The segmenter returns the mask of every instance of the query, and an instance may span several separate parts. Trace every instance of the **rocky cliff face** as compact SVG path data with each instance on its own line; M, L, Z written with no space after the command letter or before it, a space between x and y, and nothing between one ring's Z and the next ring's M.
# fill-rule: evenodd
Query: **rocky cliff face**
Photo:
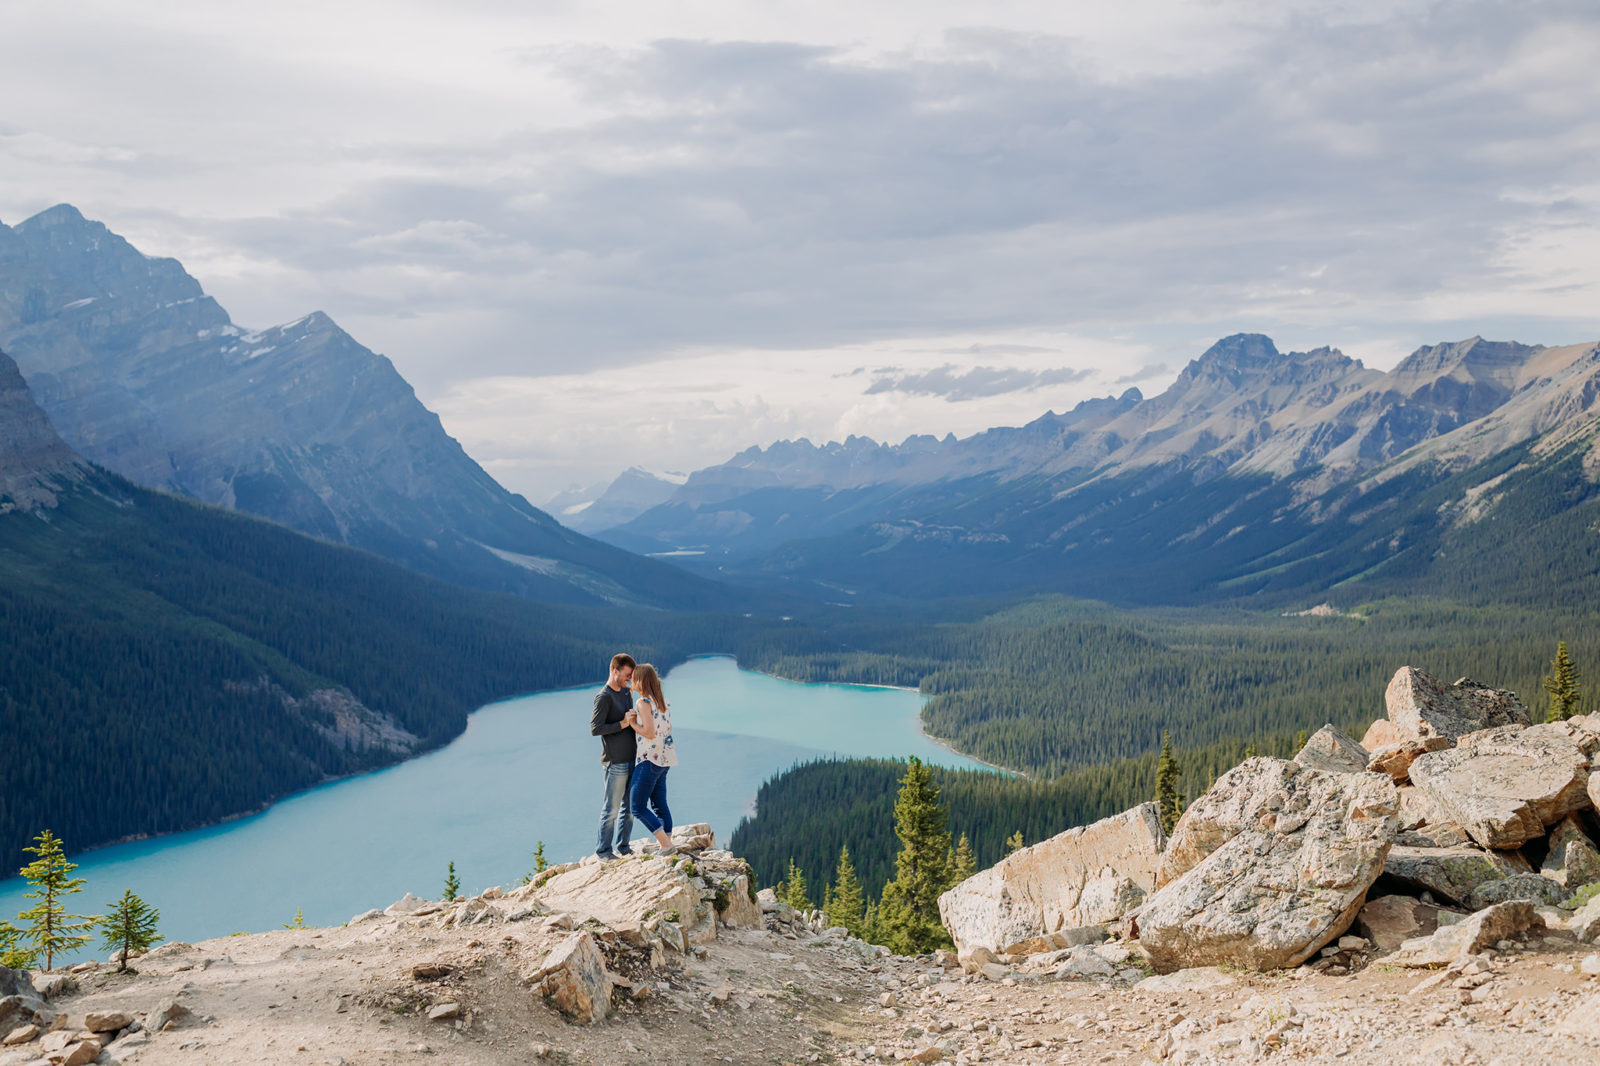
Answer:
M568 601L677 602L715 599L706 587L685 575L582 538L496 483L446 432L387 359L362 346L320 311L283 326L253 332L241 329L175 260L148 257L105 227L63 204L10 228L0 225L0 345L12 351L32 390L67 442L91 460L139 483L256 514L324 538L360 546L422 570L476 585Z
M87 466L55 432L43 411L35 404L15 363L0 350L0 514L53 507L63 489L82 480L87 472Z

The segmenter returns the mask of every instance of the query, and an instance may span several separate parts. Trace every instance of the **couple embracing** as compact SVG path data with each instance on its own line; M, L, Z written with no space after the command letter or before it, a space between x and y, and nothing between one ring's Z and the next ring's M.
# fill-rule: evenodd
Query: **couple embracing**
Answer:
M603 862L632 854L630 841L635 817L651 831L659 845L661 855L673 855L676 850L671 839L673 824L666 796L666 780L669 769L677 764L669 711L656 669L650 664L639 665L626 653L612 657L608 682L595 697L591 719L591 734L602 738L606 785L596 854Z

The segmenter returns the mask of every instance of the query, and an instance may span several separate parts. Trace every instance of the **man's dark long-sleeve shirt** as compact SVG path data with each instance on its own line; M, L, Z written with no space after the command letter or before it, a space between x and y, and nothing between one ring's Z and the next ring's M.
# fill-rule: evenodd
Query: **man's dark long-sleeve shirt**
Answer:
M603 745L602 764L608 766L619 763L632 766L636 757L636 733L621 723L633 704L632 693L629 689L614 690L608 684L595 696L591 720L591 734L602 738Z

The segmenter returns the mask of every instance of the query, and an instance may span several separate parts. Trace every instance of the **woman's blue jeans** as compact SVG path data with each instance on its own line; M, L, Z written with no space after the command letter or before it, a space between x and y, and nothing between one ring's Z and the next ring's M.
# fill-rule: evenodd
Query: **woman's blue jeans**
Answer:
M652 834L663 829L670 835L673 829L672 817L667 804L666 779L669 769L649 761L636 763L630 787L630 807L633 817L645 826Z

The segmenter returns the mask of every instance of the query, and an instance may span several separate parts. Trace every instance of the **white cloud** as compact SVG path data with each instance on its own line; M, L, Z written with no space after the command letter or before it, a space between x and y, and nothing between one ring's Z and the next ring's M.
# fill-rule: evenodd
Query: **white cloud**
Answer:
M670 366L689 395L669 434L683 453L708 456L793 433L967 431L967 417L1020 422L1049 404L1122 379L1149 389L1223 333L1263 329L1285 348L1337 344L1365 351L1481 333L1549 343L1600 334L1600 196L1591 176L1600 140L1600 12L1587 0L1447 2L1370 0L1129 0L1118 5L954 2L521 4L512 0L289 0L273 5L17 1L0 38L1 218L10 221L66 199L154 254L176 254L247 327L322 310L394 362L494 469L552 471L563 463L593 385ZM830 374L891 365L925 376L954 361L952 375L997 372L992 388L1067 367L1096 366L1095 379L962 400L834 385ZM1002 351L1032 335L1118 344L1126 360L1114 367L1079 361L1078 351ZM513 431L495 385L540 396L547 434Z

